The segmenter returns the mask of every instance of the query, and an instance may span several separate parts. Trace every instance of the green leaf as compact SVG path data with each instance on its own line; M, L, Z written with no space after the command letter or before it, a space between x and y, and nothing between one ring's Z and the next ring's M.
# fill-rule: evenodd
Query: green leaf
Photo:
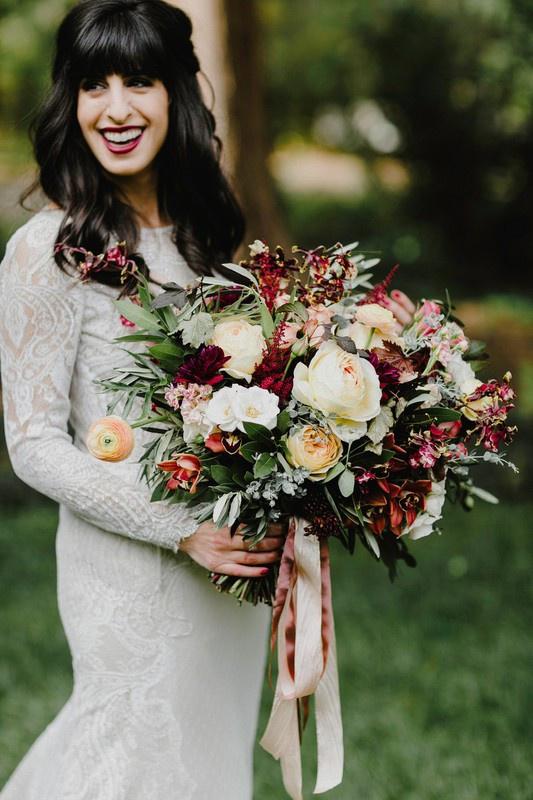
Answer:
M244 459L252 463L255 461L255 456L258 452L258 446L256 442L247 442L241 446L239 452Z
M261 324L264 335L266 339L270 339L274 332L275 327L273 319L267 307L263 302L259 302L259 309L261 317Z
M164 334L152 332L148 334L144 332L140 332L138 333L130 334L114 338L114 342L140 342L157 341L163 342L165 338Z
M299 317L303 322L307 321L309 316L307 308L299 301L295 301L291 302L288 302L277 308L276 311L277 315L281 315L291 313L293 313Z
M114 300L114 305L125 318L144 329L158 331L160 330L158 318L148 311L134 303L128 300Z
M289 428L291 424L291 418L289 413L287 409L285 409L278 414L277 421L277 428L282 434L286 432Z
M262 478L267 476L273 472L276 466L276 459L268 453L262 453L259 457L254 466L254 476L257 478Z
M492 494L483 489L476 486L472 486L468 488L470 493L471 494L486 502L493 504L499 504L499 499Z
M258 284L257 280L253 274L245 268L243 266L232 263L223 263L222 267L224 267L229 271L247 279L245 285L252 284L258 288ZM234 281L238 284L240 282Z
M324 483L328 483L343 472L346 468L342 462L339 462L331 468L328 472L324 480Z
M339 478L338 483L339 490L344 497L349 497L353 494L355 485L355 477L353 473L349 470L345 469L342 473Z
M149 348L149 352L157 359L182 358L184 350L168 340L166 341L155 345Z
M215 465L210 469L212 479L218 484L231 484L232 480L232 472L229 468L222 465Z
M265 440L269 443L273 442L272 441L272 436L270 431L264 426L260 424L251 422L244 422L243 424L247 435L252 441Z
M196 348L207 342L214 332L214 323L210 314L206 312L197 312L190 319L180 320L177 326L177 328L181 333L184 344L188 344Z
M433 421L437 422L454 421L462 418L461 412L445 407L434 407L417 411L409 415L411 420L417 422L429 422Z

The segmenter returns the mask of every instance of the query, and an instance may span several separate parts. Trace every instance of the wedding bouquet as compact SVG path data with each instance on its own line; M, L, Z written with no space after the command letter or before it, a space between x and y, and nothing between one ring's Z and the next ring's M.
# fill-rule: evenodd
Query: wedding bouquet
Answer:
M379 262L357 252L357 244L293 251L290 257L258 240L251 245L249 261L224 265L225 277L202 277L189 289L168 283L155 298L140 274L136 300L116 300L117 310L133 330L119 339L126 348L132 342L131 363L101 382L103 390L116 394L108 407L109 418L98 421L89 435L89 449L100 457L115 457L130 429L114 413L125 419L137 410L130 427L143 427L153 435L141 458L142 475L152 489L152 499L185 504L195 511L199 522L211 518L217 526L245 525L244 536L252 547L264 536L271 521L290 520L280 568L271 567L267 577L248 579L211 574L215 586L245 601L274 603L272 643L278 638L279 675L273 712L262 745L282 761L285 785L292 797L301 797L301 773L294 746L305 698L316 692L319 753L317 792L337 784L342 772L342 746L327 543L334 537L352 554L358 543L385 564L393 578L399 561L415 564L406 544L438 530L446 495L470 509L475 496L495 503L495 498L473 484L468 467L481 461L514 467L499 451L515 432L507 420L515 396L507 373L502 380L479 380L474 373L483 363L483 346L468 339L448 300L422 300L410 324L402 329L385 302L395 269L374 286L371 271ZM121 245L112 250L114 262L130 279L135 270ZM84 259L81 274L88 275L95 258Z
M117 309L136 330L120 338L123 343L142 342L145 349L131 352L132 364L101 383L105 390L117 394L107 410L111 416L122 401L122 417L127 418L140 398L143 411L131 426L146 428L154 435L142 458L142 474L152 489L152 499L198 507L198 520L212 519L219 526L244 523L251 547L265 535L268 523L296 514L307 520L306 533L335 538L352 553L358 541L386 564L393 577L398 559L415 564L405 542L436 532L446 494L469 508L475 496L494 502L494 498L472 484L467 468L478 461L508 464L498 452L501 443L509 443L514 429L506 423L514 394L508 379L481 381L474 376L484 354L480 343L468 340L448 301L423 300L410 325L403 331L383 302L395 270L373 287L371 270L379 261L356 253L356 245L294 252L293 258L256 240L248 262L224 265L229 277L205 277L188 290L169 283L162 294L152 298L145 280L139 280L137 302L116 301ZM265 578L242 579L212 574L215 585L242 600L273 602L278 572L273 567Z

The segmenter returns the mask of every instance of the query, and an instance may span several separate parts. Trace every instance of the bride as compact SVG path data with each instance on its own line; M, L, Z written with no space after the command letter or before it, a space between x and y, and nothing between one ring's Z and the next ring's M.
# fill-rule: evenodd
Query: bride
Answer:
M60 504L57 538L58 603L72 657L74 680L71 698L33 746L0 793L0 800L252 800L252 759L269 621L268 608L237 604L230 596L218 594L206 577L205 568L233 575L258 576L279 558L282 531L274 526L256 552L247 552L242 537L204 522L200 527L183 506L149 502L149 490L138 480L137 460L143 451L143 433L137 435L136 449L127 461L116 464L97 462L86 453L85 437L89 424L106 413L106 400L93 383L129 358L114 340L127 332L113 302L121 292L136 293L132 283L121 286L115 273L98 272L85 284L54 244L63 242L99 253L122 239L145 260L154 293L165 282L187 283L232 257L244 231L241 212L219 166L219 149L213 117L202 101L197 76L199 65L190 40L191 22L184 13L160 0L85 0L70 10L59 28L51 88L34 128L35 155L40 169L38 183L50 202L12 235L0 271L0 332L5 430L12 466L20 479Z

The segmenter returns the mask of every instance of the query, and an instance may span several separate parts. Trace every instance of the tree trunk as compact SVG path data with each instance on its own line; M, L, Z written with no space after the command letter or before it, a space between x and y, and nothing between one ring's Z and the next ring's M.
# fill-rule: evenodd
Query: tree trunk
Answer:
M275 195L272 178L268 169L269 142L266 131L261 49L261 33L255 0L177 0L173 4L183 9L191 17L193 24L193 40L204 72L214 89L215 101L213 105L207 80L202 82L206 102L216 115L218 131L224 146L223 165L232 182L243 208L247 221L247 228L244 240L245 245L257 238L263 238L272 245L288 243ZM242 258L248 255L247 248L243 246L239 254Z

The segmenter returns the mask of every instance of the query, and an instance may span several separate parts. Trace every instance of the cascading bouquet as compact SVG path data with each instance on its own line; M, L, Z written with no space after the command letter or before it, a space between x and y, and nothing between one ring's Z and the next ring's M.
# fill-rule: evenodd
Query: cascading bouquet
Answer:
M301 797L301 773L295 741L305 699L315 692L319 750L317 792L339 784L342 772L342 746L328 560L328 540L334 537L351 553L358 542L386 565L392 578L400 561L415 564L405 542L436 532L446 495L469 508L475 496L494 502L492 496L473 485L468 467L481 460L512 466L498 450L511 440L514 429L506 422L514 397L508 373L502 381L477 379L474 372L482 363L483 347L467 338L448 301L423 300L409 325L402 330L385 301L395 269L378 285L373 285L371 269L379 262L356 252L357 244L296 251L290 257L258 240L251 245L249 261L224 265L227 277L204 277L188 289L170 283L154 298L144 277L139 276L137 301L116 300L117 311L136 329L119 340L132 344L130 365L101 382L104 390L116 394L108 409L111 419L121 403L121 417L140 411L132 426L146 428L153 436L141 459L142 475L152 489L152 499L184 504L196 510L198 521L211 519L219 526L245 524L244 536L252 547L265 535L269 521L291 520L279 570L273 566L265 578L246 579L212 574L211 581L240 600L274 603L272 643L278 641L279 674L272 716L261 744L282 761L285 785L291 797ZM113 441L105 422L100 421L91 435ZM122 251L122 269L131 277L127 255Z

